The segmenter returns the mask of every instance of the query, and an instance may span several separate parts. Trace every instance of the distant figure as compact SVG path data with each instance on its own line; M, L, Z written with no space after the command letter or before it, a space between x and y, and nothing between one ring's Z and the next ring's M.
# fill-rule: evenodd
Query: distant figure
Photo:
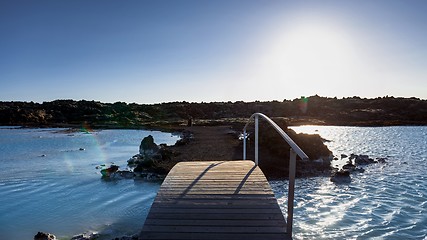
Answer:
M193 119L190 115L188 118L187 126L190 127L193 125Z

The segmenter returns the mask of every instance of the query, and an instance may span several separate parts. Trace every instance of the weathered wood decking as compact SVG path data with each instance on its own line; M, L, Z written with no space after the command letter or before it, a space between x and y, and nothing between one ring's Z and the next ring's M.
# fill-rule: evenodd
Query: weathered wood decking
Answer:
M164 181L151 208L140 235L140 239L259 239L288 239L285 220L267 180L259 168L250 161L211 161L207 162L180 162L170 172Z

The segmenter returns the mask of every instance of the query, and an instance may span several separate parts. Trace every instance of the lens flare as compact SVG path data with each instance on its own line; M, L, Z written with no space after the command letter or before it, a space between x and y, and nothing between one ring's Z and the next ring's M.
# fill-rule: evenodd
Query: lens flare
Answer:
M308 98L303 96L301 96L301 98L299 102L298 106L301 112L305 114L307 112L308 104Z
M91 165L109 165L108 158L105 149L106 145L104 141L100 138L99 131L94 131L90 125L85 121L81 126L78 134L72 135L85 140L79 141L80 146L74 146L70 149L66 150L63 156L63 163L68 173L74 173L78 172L80 167L86 168L88 164Z

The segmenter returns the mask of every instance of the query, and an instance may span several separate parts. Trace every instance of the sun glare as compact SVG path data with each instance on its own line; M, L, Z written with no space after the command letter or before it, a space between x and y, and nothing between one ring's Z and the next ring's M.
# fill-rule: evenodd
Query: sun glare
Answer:
M278 83L282 82L297 82L299 86L306 88L309 92L322 93L320 88L326 85L339 85L342 80L352 78L357 72L356 68L357 66L356 52L350 38L341 29L328 26L323 26L319 24L305 24L289 28L283 32L274 42L263 60L262 73L265 77Z

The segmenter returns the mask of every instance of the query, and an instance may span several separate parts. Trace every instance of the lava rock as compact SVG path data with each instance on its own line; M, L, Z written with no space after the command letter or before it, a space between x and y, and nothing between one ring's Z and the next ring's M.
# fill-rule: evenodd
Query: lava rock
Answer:
M128 170L125 170L121 171L117 171L111 174L110 177L110 178L119 179L133 179L135 176L134 172Z
M348 171L352 171L355 170L356 166L350 162L350 163L345 164L342 168L345 169L350 170Z
M114 173L118 171L119 167L120 166L115 165L111 165L109 168L105 169L103 169L100 171L102 175L102 177L109 177Z
M139 153L145 156L151 156L155 154L159 151L159 147L158 145L154 143L154 139L152 135L150 135L142 139L139 150Z
M99 238L99 234L95 233L85 233L77 235L76 235L71 238L70 240L94 240Z
M367 165L373 163L375 163L375 161L367 155L355 155L355 164L358 165Z
M56 236L50 233L39 232L34 236L34 240L55 240L57 239Z
M350 172L346 170L341 170L339 171L333 172L330 178L330 181L337 183L350 183L351 181Z

